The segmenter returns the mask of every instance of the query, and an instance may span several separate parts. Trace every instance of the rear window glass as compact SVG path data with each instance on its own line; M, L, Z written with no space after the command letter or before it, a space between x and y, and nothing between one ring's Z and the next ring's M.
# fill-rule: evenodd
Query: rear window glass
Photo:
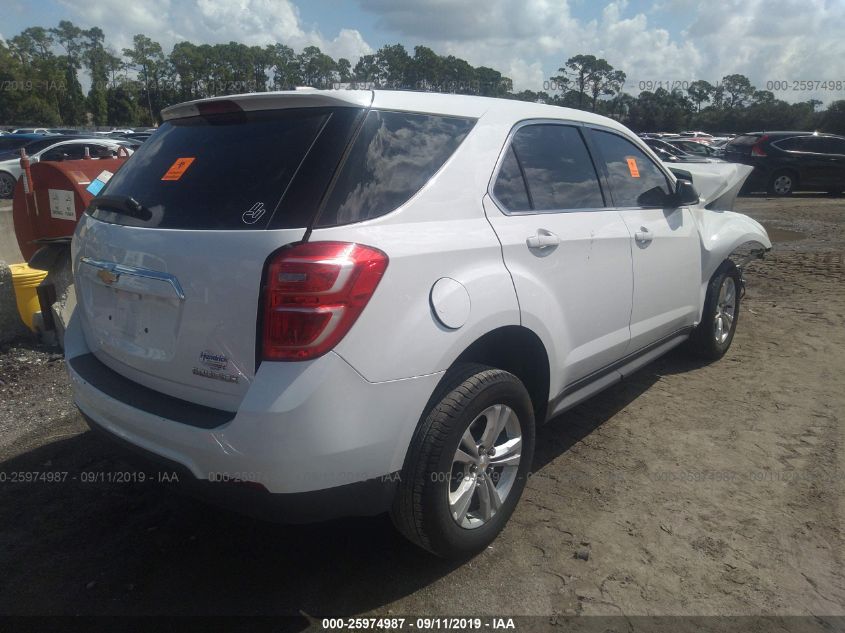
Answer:
M167 122L145 143L111 179L100 195L132 197L152 213L152 218L141 226L178 229L261 229L267 226L299 167L332 113L332 109L300 108L284 110L230 113L187 118ZM94 216L109 222L138 225L139 220L100 208L94 211Z
M754 135L743 135L733 139L727 143L727 146L734 146L738 147L745 146L751 146L755 144L760 138L760 136Z
M328 226L344 224L375 218L391 212L406 202L423 187L451 156L470 131L475 121L470 119L423 114L372 110L367 116L352 146L317 222L317 226Z
M510 211L527 211L532 208L528 197L526 185L518 162L514 153L513 147L509 147L502 162L494 188L494 196Z

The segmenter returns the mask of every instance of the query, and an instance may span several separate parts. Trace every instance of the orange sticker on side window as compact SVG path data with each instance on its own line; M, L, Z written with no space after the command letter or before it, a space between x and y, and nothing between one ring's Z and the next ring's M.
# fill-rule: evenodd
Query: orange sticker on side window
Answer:
M633 178L639 178L640 176L637 164L635 158L631 157L626 158L630 176Z
M175 181L180 179L194 161L196 157L184 157L182 158L178 158L170 167L162 178L161 181Z

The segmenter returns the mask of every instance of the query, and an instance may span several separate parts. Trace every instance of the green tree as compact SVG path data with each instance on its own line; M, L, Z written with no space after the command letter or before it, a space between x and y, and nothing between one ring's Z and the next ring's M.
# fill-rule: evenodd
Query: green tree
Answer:
M83 30L67 20L61 20L58 27L49 29L55 40L65 52L61 62L64 67L64 76L63 89L59 97L59 108L62 121L67 124L76 125L86 123L86 104L81 85L78 79L78 71L81 67L81 56L83 49Z
M88 108L91 113L94 125L103 126L108 122L108 53L105 48L105 35L99 27L93 27L83 32L84 40L82 47L82 63L89 73L91 80L91 86L87 97Z
M700 113L702 104L709 101L714 94L715 88L712 84L704 80L696 80L691 83L687 89L687 93L689 97L696 106L696 111Z
M740 74L732 74L723 77L721 84L725 97L724 105L731 109L743 107L750 101L756 91L748 78Z
M139 80L143 86L144 98L149 116L148 123L152 125L158 118L158 112L161 100L160 81L164 70L165 60L161 45L142 34L136 34L133 38L133 49L123 49L123 55L128 59L127 67L137 71Z

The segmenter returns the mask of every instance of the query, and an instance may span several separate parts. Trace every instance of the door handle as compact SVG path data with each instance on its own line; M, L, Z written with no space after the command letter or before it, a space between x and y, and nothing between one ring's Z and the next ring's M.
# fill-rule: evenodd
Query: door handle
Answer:
M526 241L528 248L535 249L543 249L559 245L560 239L556 234L544 229L538 229L537 234L527 238Z
M635 232L635 239L638 243L643 244L648 244L652 242L653 238L653 234L645 227L641 226L639 231Z

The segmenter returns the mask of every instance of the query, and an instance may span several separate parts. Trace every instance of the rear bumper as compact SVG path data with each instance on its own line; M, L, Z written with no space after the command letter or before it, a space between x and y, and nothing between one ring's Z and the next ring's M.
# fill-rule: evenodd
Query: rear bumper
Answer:
M132 393L109 386L97 372L75 370L74 358L90 355L75 314L66 333L67 366L76 403L91 425L188 473L192 479L215 486L220 481L247 481L267 489L271 497L315 493L304 505L336 505L323 513L308 508L304 515L318 517L377 513L388 505L393 487L382 482L401 470L410 440L424 407L442 374L370 384L337 354L331 353L313 361L300 363L263 363L236 413L226 414L210 408L209 416L225 414L211 422L205 418L188 424L185 416L200 415L207 408L185 402L167 403L165 396L138 386ZM350 503L332 501L330 490L347 497ZM227 486L246 492L249 486ZM352 484L359 484L354 491L342 489ZM372 507L363 497L373 497ZM300 503L290 496L294 506Z
M399 479L398 473L382 477L321 490L299 493L271 493L262 487L243 482L212 482L206 479L198 479L185 466L134 445L108 431L83 412L83 417L93 431L109 439L128 461L137 465L140 470L151 475L152 479L176 486L179 491L206 502L246 515L265 520L282 523L308 523L348 516L369 516L384 513L390 509Z

